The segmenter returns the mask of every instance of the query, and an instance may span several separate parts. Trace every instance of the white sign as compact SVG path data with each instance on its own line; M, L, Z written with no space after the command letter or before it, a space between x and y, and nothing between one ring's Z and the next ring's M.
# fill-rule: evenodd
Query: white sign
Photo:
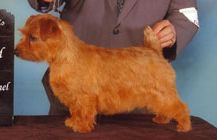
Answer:
M0 47L0 59L3 58L3 50L7 48L6 47L2 47L1 49Z
M0 20L0 26L4 26L5 24L5 23L1 18Z
M10 87L11 82L9 82L6 84L0 85L0 92L3 91L8 91L9 89L9 85Z

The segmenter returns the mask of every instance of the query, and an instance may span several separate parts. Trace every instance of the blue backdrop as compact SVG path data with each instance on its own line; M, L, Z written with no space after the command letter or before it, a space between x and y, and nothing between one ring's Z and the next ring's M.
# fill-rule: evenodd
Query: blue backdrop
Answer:
M217 42L216 38L217 30L217 10L215 10L217 6L217 0L198 0L199 15L200 23L200 29L199 31L193 40L184 51L180 54L175 62L173 62L173 65L176 70L177 74L177 83L178 89L182 98L189 106L191 110L191 115L198 116L208 121L217 127L217 73ZM15 115L45 115L48 113L49 105L46 95L41 82L42 75L43 75L48 65L41 63L39 64L25 61L15 58ZM28 5L27 0L23 1L16 2L16 4L14 0L0 0L0 9L6 9L14 14L16 20L15 43L17 43L20 37L20 33L16 30L23 26L24 23L28 16L32 15L37 13Z

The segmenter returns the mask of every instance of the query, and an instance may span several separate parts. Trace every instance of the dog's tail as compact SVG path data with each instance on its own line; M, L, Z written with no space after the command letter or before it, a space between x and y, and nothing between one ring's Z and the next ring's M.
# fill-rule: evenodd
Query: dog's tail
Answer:
M160 45L160 42L157 36L154 32L150 26L146 26L144 29L144 46L154 50L155 51L160 54L162 54L162 49Z

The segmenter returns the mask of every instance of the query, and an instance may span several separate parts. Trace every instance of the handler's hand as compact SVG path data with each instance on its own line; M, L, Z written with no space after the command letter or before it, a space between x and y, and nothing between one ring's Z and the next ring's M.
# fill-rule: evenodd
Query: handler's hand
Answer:
M169 20L163 20L159 22L158 22L152 27L154 32L156 33L160 41L162 49L163 48L167 47L171 47L175 44L176 40L176 32L174 27L170 22Z
M55 0L42 0L45 2L53 2Z

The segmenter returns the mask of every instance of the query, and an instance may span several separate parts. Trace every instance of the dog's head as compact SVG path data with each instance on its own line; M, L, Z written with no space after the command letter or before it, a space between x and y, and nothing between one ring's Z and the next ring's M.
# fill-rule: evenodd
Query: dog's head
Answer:
M58 47L62 45L63 36L60 28L59 25L60 20L57 18L53 16L47 14L45 15L38 15L29 17L25 24L25 26L21 29L20 30L22 34L22 38L21 39L17 45L15 51L15 55L23 59L33 61L49 61L58 51Z

